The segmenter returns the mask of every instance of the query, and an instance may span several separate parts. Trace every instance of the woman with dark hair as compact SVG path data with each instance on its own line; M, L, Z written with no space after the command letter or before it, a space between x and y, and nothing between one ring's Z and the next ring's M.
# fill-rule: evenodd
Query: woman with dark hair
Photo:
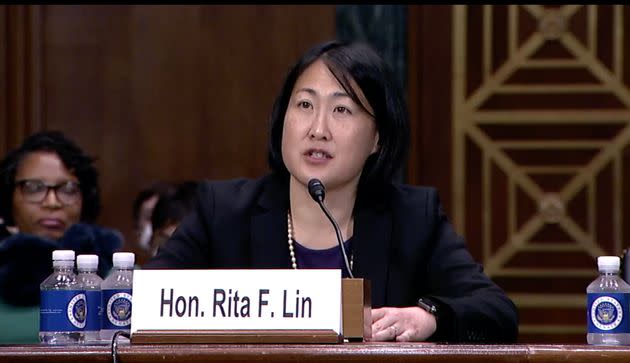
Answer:
M198 185L198 181L185 181L174 185L174 192L161 195L154 207L150 220L152 231L150 243L152 256L156 253L159 247L170 237L184 217L193 210Z
M6 226L0 241L0 329L0 342L38 342L39 285L52 271L52 251L58 249L72 249L77 254L95 254L99 256L98 275L105 277L112 265L112 254L122 246L122 238L119 232L99 227L94 224L100 212L100 197L97 171L93 165L94 159L85 154L77 145L59 132L45 131L30 135L22 145L8 153L0 163L0 213Z
M132 213L134 224L134 230L138 247L140 247L142 252L146 252L147 258L153 256L154 252L151 244L151 240L153 233L152 220L151 222L153 211L158 201L163 197L172 195L175 191L175 187L172 183L163 181L157 181L140 191L136 196L132 205ZM145 257L140 259L144 261Z
M325 205L339 225L353 276L371 280L372 324L373 340L473 342L516 342L518 315L515 306L505 293L484 274L480 265L473 260L462 238L458 236L443 212L436 189L399 184L393 181L394 174L404 163L408 149L409 124L403 96L384 60L366 44L327 42L310 49L289 72L272 109L269 157L272 173L260 179L205 182L199 186L196 208L181 224L146 267L152 268L334 268L342 270L343 276L350 276L342 251L338 246L336 232L309 193L309 181L317 177L326 187Z

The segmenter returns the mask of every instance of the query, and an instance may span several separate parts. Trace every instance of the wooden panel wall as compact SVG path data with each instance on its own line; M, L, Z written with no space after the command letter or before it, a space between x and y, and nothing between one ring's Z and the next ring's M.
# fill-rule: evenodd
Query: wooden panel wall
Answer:
M213 178L256 177L266 172L267 119L280 85L289 67L311 45L335 37L335 9L333 5L317 6L85 6L56 5L52 6L0 6L0 39L11 41L0 45L0 82L0 109L1 152L18 143L33 129L58 129L64 131L98 159L104 209L99 223L121 229L129 242L132 238L131 204L136 193L144 186L157 179L170 180ZM41 90L41 95L28 93L34 89Z
M411 128L411 144L408 165L407 179L410 184L434 186L438 189L443 206L448 214L452 211L451 192L451 171L450 167L451 153L451 55L452 51L450 46L452 9L447 5L409 6L408 17L408 103Z
M411 183L436 185L456 228L466 239L473 256L484 264L485 271L512 297L519 309L521 318L519 341L540 343L586 343L586 287L597 275L596 256L618 254L627 246L630 227L624 222L630 211L624 180L629 176L630 122L627 111L630 106L630 62L627 56L630 7L618 5L504 5L462 6L410 6L409 43L409 90L413 148L409 169Z
M8 149L19 145L24 136L41 127L41 36L40 32L41 27L40 6L0 6L0 152L4 153Z

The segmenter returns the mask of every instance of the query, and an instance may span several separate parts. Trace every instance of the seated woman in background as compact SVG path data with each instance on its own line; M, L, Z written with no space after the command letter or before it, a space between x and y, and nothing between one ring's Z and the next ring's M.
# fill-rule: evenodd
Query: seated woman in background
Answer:
M95 254L99 256L98 274L104 278L112 266L112 254L122 246L122 235L118 232L93 225L99 215L101 206L97 171L93 165L94 159L87 155L73 142L59 132L45 131L30 136L17 149L10 151L0 163L0 212L6 226L0 236L4 236L0 242L0 343L25 343L38 341L39 319L39 285L52 271L52 251L58 249L72 249L77 254Z
M134 200L132 206L132 213L134 225L135 243L137 248L136 261L141 264L150 257L154 255L153 249L151 246L151 241L153 233L152 224L151 220L153 211L159 199L166 196L172 195L175 191L175 185L169 182L163 181L157 181L139 191Z
M170 237L184 217L193 210L197 187L199 183L195 181L186 181L176 185L173 193L161 195L156 203L151 215L150 219L152 230L150 241L151 254L154 255L162 244Z

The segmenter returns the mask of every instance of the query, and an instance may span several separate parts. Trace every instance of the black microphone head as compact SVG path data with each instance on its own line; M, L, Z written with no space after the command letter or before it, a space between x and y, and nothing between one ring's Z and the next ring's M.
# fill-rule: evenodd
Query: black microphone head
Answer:
M323 201L325 197L325 188L323 184L319 179L314 178L309 180L308 185L308 189L309 193L313 199L317 202L323 202Z

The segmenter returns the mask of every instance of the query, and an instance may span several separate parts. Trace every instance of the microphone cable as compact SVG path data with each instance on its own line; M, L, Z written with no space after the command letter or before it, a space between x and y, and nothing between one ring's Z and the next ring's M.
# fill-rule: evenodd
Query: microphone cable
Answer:
M308 183L308 190L310 195L313 199L320 207L326 216L333 225L337 238L338 243L342 252L344 263L347 271L350 278L354 278L352 270L350 266L344 244L343 243L343 238L339 226L323 203L325 196L325 187L319 179L310 179Z

